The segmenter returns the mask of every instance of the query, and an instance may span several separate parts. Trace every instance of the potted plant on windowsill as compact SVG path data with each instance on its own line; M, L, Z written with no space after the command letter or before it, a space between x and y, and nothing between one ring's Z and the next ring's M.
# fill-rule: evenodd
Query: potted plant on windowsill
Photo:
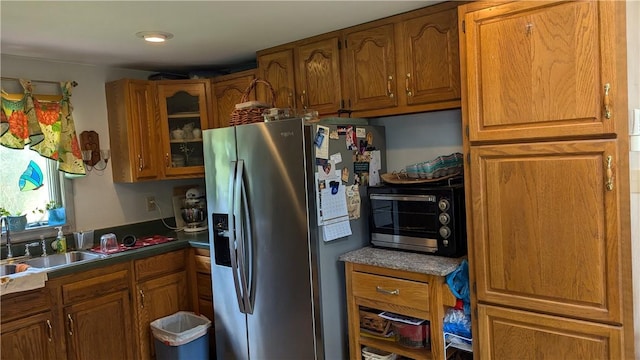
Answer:
M27 223L27 219L26 214L19 212L12 213L3 207L0 207L0 216L6 216L8 221L7 222L9 231L14 232L21 231L25 230Z
M46 211L48 214L48 226L57 225L64 225L66 222L66 215L65 208L60 204L53 200L51 200L45 204L45 209L38 208L32 212L38 212L43 214Z

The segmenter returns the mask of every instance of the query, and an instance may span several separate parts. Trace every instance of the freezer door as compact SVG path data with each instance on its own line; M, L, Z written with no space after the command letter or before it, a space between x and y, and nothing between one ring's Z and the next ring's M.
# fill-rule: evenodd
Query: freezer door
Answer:
M247 336L246 314L241 313L236 292L233 273L228 261L221 260L230 258L229 254L217 254L216 250L228 252L235 244L229 244L229 236L224 230L232 219L227 218L230 208L230 183L233 172L232 164L237 160L236 154L235 127L223 128L203 131L203 138L205 149L205 176L208 214L210 218L209 234L214 310L214 325L216 341L216 351L217 359L249 359ZM226 219L228 223L217 226Z
M316 343L314 334L313 299L310 271L309 239L303 127L302 120L285 120L274 122L236 126L238 159L244 161L245 187L247 197L252 236L247 240L245 252L252 255L246 261L249 290L253 314L247 315L247 325L250 359L316 359Z

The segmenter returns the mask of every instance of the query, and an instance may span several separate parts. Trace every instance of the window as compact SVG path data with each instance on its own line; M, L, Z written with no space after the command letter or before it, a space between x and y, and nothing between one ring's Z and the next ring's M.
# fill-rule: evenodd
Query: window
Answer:
M70 183L57 169L57 162L41 156L27 147L23 149L11 149L0 145L0 207L5 209L12 215L27 215L27 226L25 231L10 233L13 242L39 239L39 235L51 236L53 232L52 225L50 225L46 208L47 203L53 201L64 206L67 220L64 229L68 231L73 227L73 221L72 201L65 199L65 189L70 190ZM28 173L34 169L39 169L42 173L41 182L36 179L30 182ZM31 190L22 191L20 187Z

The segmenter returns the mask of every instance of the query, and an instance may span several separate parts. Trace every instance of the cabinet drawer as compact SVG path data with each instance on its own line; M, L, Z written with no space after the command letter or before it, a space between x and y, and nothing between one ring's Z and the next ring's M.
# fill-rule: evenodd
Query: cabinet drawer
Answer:
M37 313L49 309L51 306L50 299L52 297L48 288L44 287L33 290L12 294L2 296L1 300L0 313L1 322L4 323L13 319L25 317L28 315Z
M137 280L143 280L159 276L165 274L177 272L185 268L185 255L183 250L167 253L135 261L135 271Z
M196 272L200 273L209 274L211 273L211 261L209 257L205 256L195 255L195 268Z
M112 273L84 280L62 285L63 302L66 304L92 298L96 298L116 291L128 288L128 283L129 279L127 270L120 270Z
M363 273L354 272L352 278L353 296L383 302L392 303L396 305L405 306L425 311L429 311L429 285L424 283Z

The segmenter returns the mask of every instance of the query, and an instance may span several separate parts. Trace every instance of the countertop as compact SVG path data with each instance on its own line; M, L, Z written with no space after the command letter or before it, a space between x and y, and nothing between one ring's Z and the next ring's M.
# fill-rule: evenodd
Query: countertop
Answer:
M441 276L446 276L457 268L464 258L451 258L394 250L370 247L366 247L343 254L338 259L342 261L359 264L376 266L381 267L418 273Z
M175 232L172 232L165 235L176 239L165 243L164 243L108 255L102 258L80 263L52 269L47 274L49 279L75 273L81 271L114 264L124 261L139 259L181 249L191 247L209 249L208 236L208 232L193 233Z

